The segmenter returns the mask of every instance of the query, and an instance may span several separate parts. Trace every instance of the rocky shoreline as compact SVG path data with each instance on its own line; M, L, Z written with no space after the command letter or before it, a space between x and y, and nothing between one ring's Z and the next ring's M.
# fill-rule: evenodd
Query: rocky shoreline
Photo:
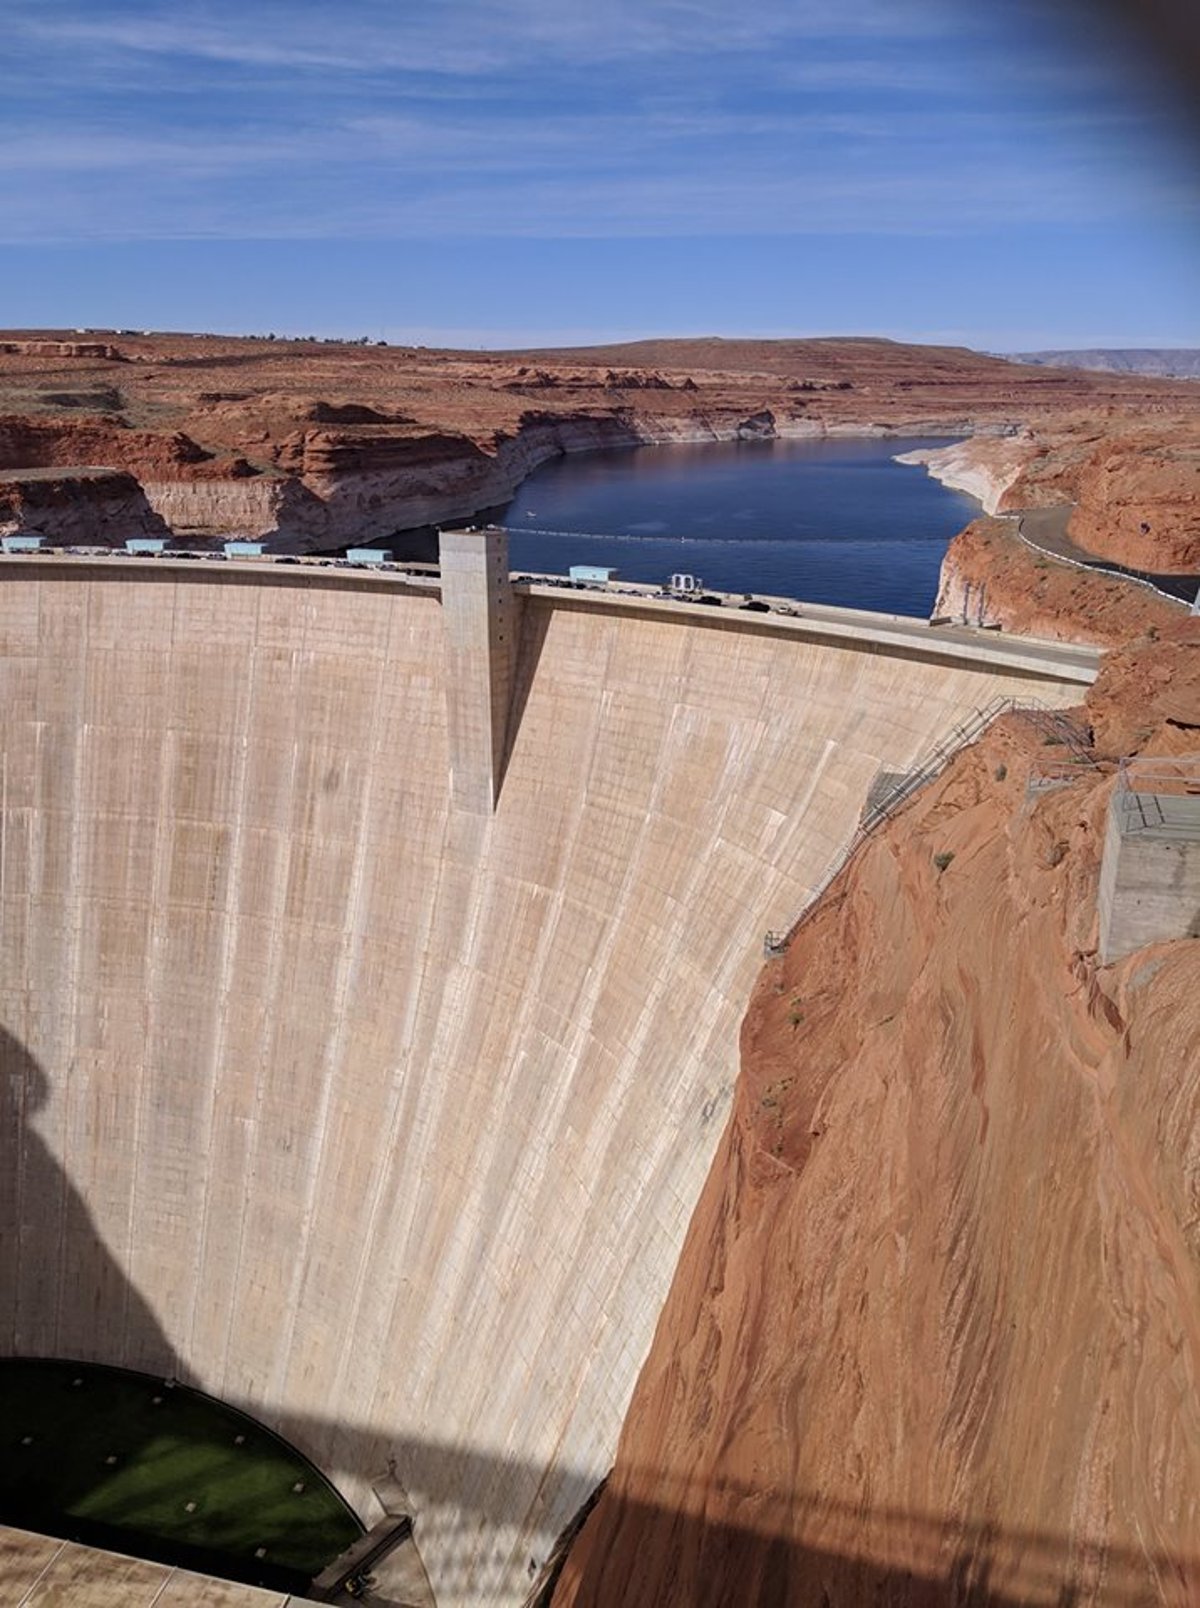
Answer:
M973 434L966 440L936 449L918 451L897 455L896 461L908 465L925 467L930 476L950 489L961 491L977 499L986 514L993 515L1003 510L1007 492L1019 479L1023 470L1038 451L1027 433L1019 433L1009 437L983 437Z
M1055 434L1121 407L1131 418L1158 411L1200 420L1200 395L1184 383L1025 368L955 348L915 348L868 340L650 342L619 348L504 355L345 347L205 337L122 337L121 344L72 342L53 333L16 332L0 342L0 483L8 470L57 469L65 483L77 469L99 466L133 475L150 511L180 538L255 535L299 549L338 546L470 516L507 500L526 475L558 454L653 443L853 435L944 435L970 438L927 456L930 471L979 497L986 509L1009 505L1017 483L1028 480ZM61 539L52 510L14 492L3 519ZM120 539L119 520L97 502L95 540ZM95 491L79 477L70 528Z
M778 419L768 409L742 420L712 423L702 418L616 417L541 419L522 423L514 436L503 436L488 448L464 436L421 441L412 463L372 464L370 450L348 466L338 463L337 442L323 453L319 443L306 443L302 472L249 477L145 478L140 485L148 509L168 532L180 538L243 535L269 540L281 549L316 551L457 520L471 520L511 498L522 482L549 460L564 455L616 448L744 440L902 437L914 434L957 434L970 427L961 420L887 424ZM56 521L50 509L29 502L9 523L56 540L83 540L73 528ZM75 476L64 468L60 481L73 484L76 505L88 503L95 471ZM96 503L94 539L104 539L125 523Z

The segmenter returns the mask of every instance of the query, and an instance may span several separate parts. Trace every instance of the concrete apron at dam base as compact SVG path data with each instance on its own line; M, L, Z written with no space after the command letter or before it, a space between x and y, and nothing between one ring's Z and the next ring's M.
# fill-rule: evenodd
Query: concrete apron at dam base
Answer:
M1 559L0 994L6 1109L0 1131L0 1353L90 1359L178 1377L251 1412L302 1449L373 1523L371 1484L391 1466L411 1499L420 1549L440 1606L519 1603L559 1534L605 1473L730 1101L740 1022L768 928L788 928L853 830L878 771L906 772L955 724L999 696L1071 705L1096 671L1092 652L837 610L769 616L510 582L500 532L448 535L440 581L327 568L36 555Z

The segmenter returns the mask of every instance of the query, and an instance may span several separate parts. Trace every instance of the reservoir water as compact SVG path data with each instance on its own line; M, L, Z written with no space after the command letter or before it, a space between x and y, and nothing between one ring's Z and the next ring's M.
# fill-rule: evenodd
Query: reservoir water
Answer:
M570 564L612 565L629 581L662 582L673 571L690 571L716 590L773 594L819 602L927 617L935 600L940 562L950 539L980 510L973 498L943 488L919 468L895 464L894 454L945 443L945 438L819 438L754 442L678 444L576 454L553 460L525 481L498 517L510 529L510 565L514 571L564 573Z

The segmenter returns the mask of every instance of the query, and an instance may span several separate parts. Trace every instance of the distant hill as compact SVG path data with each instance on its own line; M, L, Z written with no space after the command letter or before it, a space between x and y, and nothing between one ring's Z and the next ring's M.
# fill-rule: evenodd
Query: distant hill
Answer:
M652 339L592 346L515 349L489 354L495 358L544 363L635 368L790 374L815 372L832 376L893 378L941 376L1005 378L997 357L964 347L905 344L881 337L851 336L764 339L708 336Z
M1081 349L1077 350L1053 350L1007 355L1010 361L1017 363L1065 367L1105 372L1140 374L1155 376L1200 379L1200 349Z

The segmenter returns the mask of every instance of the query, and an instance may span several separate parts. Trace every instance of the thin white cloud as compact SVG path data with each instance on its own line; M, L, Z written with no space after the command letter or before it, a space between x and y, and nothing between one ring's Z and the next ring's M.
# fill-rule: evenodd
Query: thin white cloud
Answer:
M61 51L107 51L118 55L191 58L228 65L282 70L313 69L323 73L375 71L396 66L418 71L473 73L496 69L505 58L469 40L412 36L398 39L396 31L335 22L332 12L323 17L299 13L285 29L254 31L254 25L230 15L226 21L184 21L170 14L132 20L118 16L33 17L17 30L27 41Z
M673 110L562 113L529 119L509 111L453 110L437 106L299 122L222 123L219 133L204 125L142 132L114 113L99 121L71 127L71 120L22 125L0 115L0 174L109 174L116 185L135 173L159 171L236 178L258 171L292 170L310 189L337 168L357 187L369 183L372 173L392 184L398 171L412 179L470 181L487 173L539 179L553 173L572 173L582 208L593 206L588 188L595 176L641 180L649 164L672 183L681 176L692 182L697 165L717 179L731 175L751 198L775 175L791 173L798 162L810 168L810 184L823 173L836 188L856 187L871 173L890 186L914 166L935 174L962 162L964 149L978 170L984 158L996 162L1000 179L1012 162L1008 134L986 112L967 113L957 120L958 145L947 154L942 130L919 112L886 115L838 110L777 113ZM1098 131L1128 132L1129 119L1102 111L1097 114L1053 113L1020 120L1026 133L1056 144L1035 176L1018 163L1024 188L1036 191L1066 165L1077 178L1079 158ZM1084 140L1064 145L1067 135L1082 135Z
M1149 120L1105 103L1049 94L987 99L964 93L964 63L993 47L977 13L941 0L762 0L748 11L717 0L445 0L429 7L368 0L337 8L310 0L258 0L249 8L225 0L189 7L93 0L9 0L8 39L25 67L0 110L0 196L8 239L443 237L450 235L616 237L694 234L949 233L1011 224L1147 217L1196 206L1195 188L1157 171L1137 198L1110 168L1114 148L1142 136ZM1019 74L1018 53L997 54L997 73Z
M913 52L872 56L815 53L779 64L778 79L780 86L799 93L872 92L966 102L979 99L981 89L977 42L957 41L958 65L947 61L945 51L919 59ZM1023 96L1052 94L1068 101L1113 91L1115 74L1097 62L1040 60L1026 52L1005 51L999 40L982 64L989 84Z
M159 172L191 177L206 175L218 180L246 169L256 169L278 164L290 166L304 160L319 160L328 155L328 143L316 132L303 136L258 136L219 140L197 134L190 138L149 138L87 130L71 133L48 130L24 131L20 142L0 140L0 173L37 175L64 174L110 175L118 183L126 177Z
M584 183L572 167L537 177L486 170L429 183L423 174L414 183L357 182L343 167L309 175L301 207L291 188L270 182L205 182L199 165L186 183L179 178L188 168L165 150L130 182L110 192L83 168L60 176L37 196L14 175L0 173L0 200L10 241L74 239L386 239L414 243L451 237L629 239L704 236L960 235L1006 227L1111 223L1127 216L1126 204L1092 174L1066 166L1041 175L1035 186L1022 166L961 161L882 174L776 168L747 173L732 162L713 169L591 175ZM1143 198L1144 215L1178 218L1188 198L1165 183L1154 198Z
M253 11L221 0L197 16L182 15L177 7L151 7L131 15L127 7L32 4L25 0L7 21L10 38L57 50L104 49L132 56L187 57L245 66L363 72L391 69L468 75L554 63L587 65L640 57L695 57L720 52L768 56L785 43L813 39L930 37L944 27L944 0L843 0L836 11L813 0L764 0L746 12L717 0L600 0L587 6L562 4L560 0L447 0L429 7L364 4L352 9L321 4L261 5Z

